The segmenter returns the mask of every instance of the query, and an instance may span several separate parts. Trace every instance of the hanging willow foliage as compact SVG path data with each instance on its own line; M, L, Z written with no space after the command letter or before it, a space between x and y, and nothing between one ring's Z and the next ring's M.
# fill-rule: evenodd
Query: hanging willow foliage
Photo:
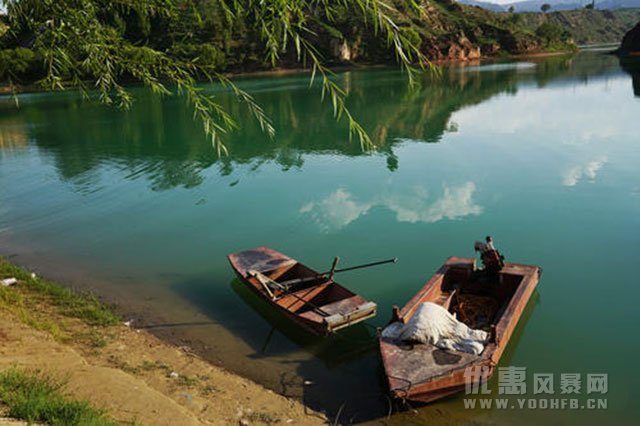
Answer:
M156 19L171 23L186 9L192 10L197 18L198 0L5 0L11 35L15 40L29 38L30 47L42 57L44 75L38 82L44 90L63 90L71 87L78 88L87 98L96 91L100 102L126 109L132 104L132 95L121 81L132 78L159 94L167 95L175 91L186 96L194 111L194 115L202 124L206 133L219 154L226 153L223 136L238 126L238 121L212 96L196 85L202 77L218 82L230 89L238 101L246 105L267 135L273 138L275 130L269 118L252 97L212 66L174 56L161 49L126 39L120 24L121 17L135 13L143 23ZM372 148L374 143L345 105L346 92L336 81L314 42L313 23L332 24L337 13L347 11L361 20L394 51L398 63L406 71L411 85L417 72L430 65L419 49L390 18L396 12L391 5L379 0L212 0L207 3L214 7L227 29L241 24L258 35L267 60L275 67L282 54L294 49L299 62L311 69L311 84L317 79L322 83L322 98L329 98L336 120L347 119L350 136L356 136L364 149ZM418 0L405 0L402 5L421 13ZM17 78L8 69L7 78L10 83Z

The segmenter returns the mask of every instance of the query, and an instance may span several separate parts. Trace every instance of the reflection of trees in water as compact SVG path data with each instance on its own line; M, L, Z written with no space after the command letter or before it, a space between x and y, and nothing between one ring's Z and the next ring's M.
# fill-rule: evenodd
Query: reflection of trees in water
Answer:
M635 97L640 97L640 58L635 57L624 57L620 59L620 65L624 71L628 73L632 78L633 89Z
M219 102L239 118L243 128L227 137L230 156L219 158L181 98L174 97L163 99L142 90L138 91L133 109L125 114L115 110L83 101L71 93L25 98L19 111L7 103L0 106L8 126L21 120L29 124L28 128L23 126L37 146L51 156L60 175L65 179L92 182L87 175L96 174L100 166L106 165L121 169L129 179L144 178L149 180L154 191L180 187L193 188L204 182L203 171L215 165L222 176L231 175L236 166L245 164L256 170L267 162L277 162L284 170L303 167L305 154L336 154L346 156L364 155L357 141L348 141L346 125L335 121L328 105L319 103L319 87L308 88L307 75L282 78L266 78L241 82L255 97L272 119L277 130L276 139L270 142L245 110L226 93L219 93ZM533 72L522 73L515 69L485 70L481 67L466 71L460 67L446 67L440 75L426 78L425 84L419 87L410 87L403 76L395 71L348 72L340 76L349 91L349 105L387 158L387 168L394 170L401 166L392 148L402 138L434 142L439 142L446 131L456 131L456 124L450 122L453 113L463 107L480 103L499 93L515 93L520 80L533 79L541 85L560 76L577 76L610 71L611 64L605 60L601 68L594 68L593 60L582 60L579 55L573 58L561 57L541 61Z
M577 55L561 55L548 57L540 61L536 61L535 73L535 80L539 87L545 87L549 82L561 80L568 81L578 81L586 83L593 79L609 75L619 71L619 67L618 62L615 57L603 52L584 52Z
M0 118L0 150L6 151L10 151L27 148L28 134L27 127L23 119L10 120L12 119Z
M516 81L514 72L487 73L481 72L462 72L462 68L452 67L444 70L442 74L436 77L428 78L426 84L412 89L403 82L393 87L386 86L370 90L366 84L358 85L358 89L352 101L365 127L369 129L378 146L391 155L391 147L397 138L408 138L430 142L439 142L444 133L453 129L449 124L451 115L462 107L477 104L498 93L515 91ZM378 104L372 108L371 97L378 97ZM390 163L397 166L391 158Z

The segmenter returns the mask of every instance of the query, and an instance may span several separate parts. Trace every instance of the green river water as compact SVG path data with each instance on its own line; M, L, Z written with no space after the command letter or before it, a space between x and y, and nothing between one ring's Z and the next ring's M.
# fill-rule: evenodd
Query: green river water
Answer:
M349 142L346 126L333 120L329 106L319 103L319 87L308 88L308 76L300 75L239 80L274 120L278 137L270 142L228 94L213 86L223 104L238 112L243 127L226 139L230 155L219 158L180 97L161 98L135 88L136 104L128 114L85 101L75 93L21 95L19 110L9 97L0 98L0 253L17 262L80 289L91 289L115 304L133 323L177 344L187 345L211 361L333 416L342 408L340 422L385 421L390 410L372 330L387 323L393 304L403 305L449 255L473 256L473 242L490 233L509 261L540 265L545 272L500 365L527 367L527 397L578 398L606 398L607 409L467 409L463 395L409 411L392 405L391 424L448 424L460 421L484 424L600 424L605 421L636 425L640 419L638 357L640 234L640 89L638 73L621 67L617 59L594 51L572 56L470 66L450 66L419 88L409 88L403 74L394 70L353 71L340 74L352 111L379 144L377 152L363 152L357 142ZM365 325L325 340L310 338L278 317L236 281L226 259L227 253L262 245L271 246L321 271L329 268L332 257L339 254L343 267L398 256L399 263L341 274L339 282L379 304L379 315ZM562 395L559 388L561 373L580 373L583 382L580 395ZM532 374L554 373L555 395L534 395ZM586 375L608 373L608 393L587 395ZM497 378L489 384L498 399Z

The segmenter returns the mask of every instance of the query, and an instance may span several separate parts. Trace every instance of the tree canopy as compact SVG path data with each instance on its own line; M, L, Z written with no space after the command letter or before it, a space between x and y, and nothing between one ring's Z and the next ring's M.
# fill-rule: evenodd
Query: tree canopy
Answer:
M416 44L418 40L394 22L395 7L381 0L42 0L5 0L7 15L4 19L8 30L0 34L0 79L12 86L30 79L46 90L80 89L86 97L96 96L103 103L127 109L134 100L125 83L138 81L157 93L168 95L174 93L185 95L215 147L221 152L226 150L221 136L240 126L236 118L197 84L200 80L216 81L233 91L238 101L244 104L268 135L273 136L275 130L270 119L250 95L239 88L222 72L231 62L242 56L244 65L253 61L275 64L284 59L295 61L311 70L311 82L321 80L324 96L330 101L336 118L348 120L350 135L357 136L364 147L373 143L345 105L346 92L336 81L326 62L326 49L320 32L337 31L336 22L346 25L355 20L366 26L379 42L387 46L412 80L416 70L429 65ZM422 13L417 0L395 2L417 14ZM239 39L244 40L241 51L237 48Z
M563 28L556 24L549 22L543 22L536 30L536 34L541 38L546 41L547 45L549 45L555 42L560 42L571 36L563 29Z

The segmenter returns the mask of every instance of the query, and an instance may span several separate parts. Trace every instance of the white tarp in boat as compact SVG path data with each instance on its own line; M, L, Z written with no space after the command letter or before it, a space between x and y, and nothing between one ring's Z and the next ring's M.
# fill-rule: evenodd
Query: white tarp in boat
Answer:
M471 353L478 355L482 352L491 334L482 330L474 330L456 319L448 310L437 304L429 302L425 302L419 306L412 318L405 324L395 322L386 327L382 333L383 337L398 339L409 342L430 343L442 349Z

